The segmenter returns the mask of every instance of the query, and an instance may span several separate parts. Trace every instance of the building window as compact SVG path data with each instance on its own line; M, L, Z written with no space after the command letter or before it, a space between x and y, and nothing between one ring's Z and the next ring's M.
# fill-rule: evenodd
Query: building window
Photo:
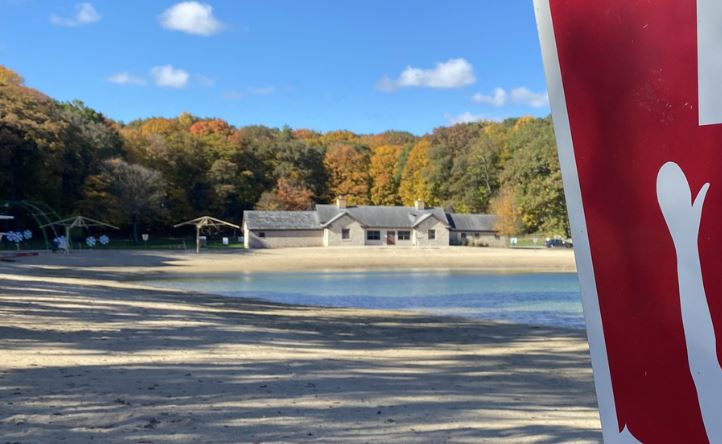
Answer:
M434 229L430 229L429 231L428 229L428 239L431 240L435 240L436 238L436 232Z
M267 237L266 236L266 233L264 232L259 232L258 235L258 237L263 238Z
M341 236L343 240L349 240L350 238L350 229L342 229L342 236Z
M367 240L372 241L376 241L380 240L380 231L367 231Z
M411 232L409 231L398 231L398 240L402 241L406 241L410 240L411 236Z

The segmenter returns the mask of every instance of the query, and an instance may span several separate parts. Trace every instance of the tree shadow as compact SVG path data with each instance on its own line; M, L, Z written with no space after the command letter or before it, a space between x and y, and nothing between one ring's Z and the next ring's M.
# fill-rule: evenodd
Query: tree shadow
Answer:
M95 285L61 284L18 278L0 285L0 310L7 321L0 328L0 347L5 360L0 366L0 435L10 442L173 442L466 442L492 441L552 443L565 442L597 442L601 440L590 366L583 332L407 314L281 305L258 300Z

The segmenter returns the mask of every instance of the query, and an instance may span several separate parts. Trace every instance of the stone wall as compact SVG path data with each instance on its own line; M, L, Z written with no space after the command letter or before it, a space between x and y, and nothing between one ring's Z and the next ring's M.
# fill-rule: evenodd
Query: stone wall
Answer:
M365 230L356 220L346 215L345 214L325 229L324 238L324 246L361 246L365 245ZM349 229L350 238L346 240L342 239L342 229Z
M430 217L414 228L412 239L415 246L425 247L438 246L449 246L449 228L443 223L434 217ZM428 236L428 230L435 230L435 240L430 240Z
M493 232L474 232L452 231L450 238L453 245L464 245L464 242L462 234L466 234L467 245L478 246L484 246L502 248L507 246L506 241L507 240L505 236L501 236Z
M259 230L245 230L245 244L246 248L273 248L296 247L311 247L324 245L324 234L323 230L267 230L263 231Z

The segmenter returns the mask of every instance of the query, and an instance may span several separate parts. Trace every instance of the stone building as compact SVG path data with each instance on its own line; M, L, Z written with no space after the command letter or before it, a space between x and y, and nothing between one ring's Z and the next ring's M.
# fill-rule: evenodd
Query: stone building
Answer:
M414 246L423 247L446 246L460 243L462 238L488 239L487 245L500 246L503 242L493 229L494 215L448 214L440 208L425 208L424 203L417 200L415 207L385 206L347 206L345 199L338 199L335 205L316 205L315 211L244 211L243 228L246 248L269 248L315 246ZM459 225L463 231L458 231L455 224Z

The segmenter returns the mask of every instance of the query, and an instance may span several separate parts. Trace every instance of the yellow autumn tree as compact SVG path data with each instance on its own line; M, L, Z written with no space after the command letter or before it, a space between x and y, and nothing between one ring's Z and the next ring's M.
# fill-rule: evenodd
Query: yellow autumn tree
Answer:
M399 203L398 189L399 185L399 181L397 176L399 159L402 150L402 146L392 145L383 145L374 149L370 162L369 173L372 183L370 192L371 202L376 205L395 205Z
M429 151L431 144L427 138L416 143L410 151L401 175L401 180L399 188L399 195L403 204L408 205L413 205L415 201L419 199L431 205L435 204L428 179L429 175Z
M319 142L325 146L329 146L340 143L356 143L358 140L358 136L354 133L350 131L346 130L337 130L328 132L319 137Z
M149 118L143 122L140 128L143 135L149 135L154 134L167 135L172 133L175 129L175 127L173 119L163 118Z

